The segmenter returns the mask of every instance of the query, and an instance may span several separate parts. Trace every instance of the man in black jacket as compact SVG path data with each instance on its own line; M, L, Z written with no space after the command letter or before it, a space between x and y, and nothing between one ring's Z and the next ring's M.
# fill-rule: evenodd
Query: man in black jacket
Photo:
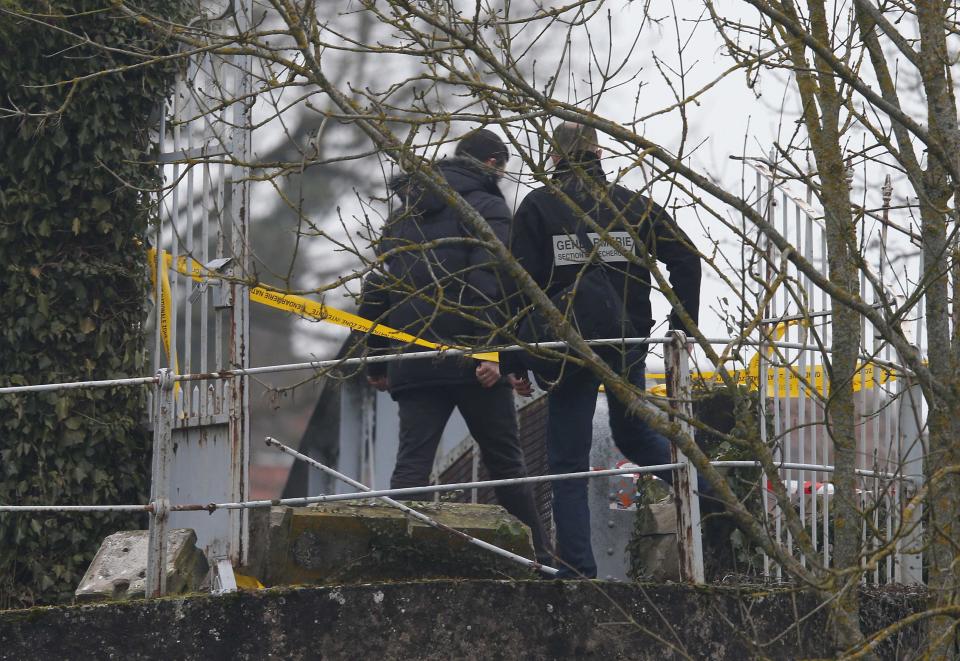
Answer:
M621 320L623 335L648 336L653 326L650 299L650 272L644 265L656 260L666 264L671 287L694 324L698 317L701 271L699 255L692 243L665 210L648 199L621 186L609 183L602 168L595 129L565 122L554 131L554 174L551 184L531 192L521 203L514 221L510 249L549 297L558 297L592 269L604 269L612 287L605 290L616 300L616 317ZM593 419L600 382L591 372L567 365L550 391L547 448L551 473L588 471ZM553 503L561 577L596 577L596 565L591 546L586 480L566 480L553 482ZM638 465L655 465L670 462L669 441L636 416L630 416L618 398L608 397L611 428L616 445L627 458ZM645 386L644 363L646 346L594 348L606 363L643 390ZM577 296L574 310L580 330L588 339L600 339L588 331L607 302ZM527 373L518 359L508 357L501 368L519 379ZM670 316L670 328L686 330L676 308ZM592 218L607 234L604 238L585 224L584 217ZM587 239L593 246L590 254L583 245ZM635 254L638 259L629 259L623 252ZM670 481L670 472L660 475Z
M391 189L401 203L388 220L377 248L386 269L366 279L359 315L385 325L440 344L470 347L488 345L506 321L508 287L504 282L489 251L472 238L467 225L445 199L405 176L391 182ZM461 356L446 356L369 364L367 370L369 382L380 390L388 390L399 406L400 425L398 458L391 479L391 489L427 485L442 432L454 408L458 408L479 448L492 480L526 476L525 462L519 443L512 381L501 377L498 363ZM453 189L484 217L503 242L507 242L512 215L497 184L509 157L503 141L489 130L477 129L459 141L454 158L438 161L434 166ZM539 561L548 560L548 545L536 507L531 484L495 488L500 504L531 528ZM370 348L386 348L390 342L375 335L367 338ZM518 387L522 394L527 394L528 383ZM406 346L405 351L418 351L416 346Z

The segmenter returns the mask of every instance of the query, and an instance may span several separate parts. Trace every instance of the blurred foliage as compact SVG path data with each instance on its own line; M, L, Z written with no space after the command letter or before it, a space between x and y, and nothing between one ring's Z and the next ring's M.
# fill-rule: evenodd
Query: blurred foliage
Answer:
M176 46L145 32L133 19L116 11L108 0L61 0L42 2L2 0L0 19L0 108L0 127L0 386L139 376L143 374L143 323L147 306L146 263L140 240L154 216L150 192L161 183L159 169L149 164L150 129L172 84L176 63L150 64L154 56L170 53ZM0 504L113 504L146 502L149 487L150 437L144 426L145 400L142 389L118 388L0 396ZM121 528L141 528L146 521L132 516L101 513L48 516L0 514L0 607L56 602L70 596L105 535ZM142 8L175 19L183 10L183 0L144 0ZM133 65L143 65L78 81L79 77Z

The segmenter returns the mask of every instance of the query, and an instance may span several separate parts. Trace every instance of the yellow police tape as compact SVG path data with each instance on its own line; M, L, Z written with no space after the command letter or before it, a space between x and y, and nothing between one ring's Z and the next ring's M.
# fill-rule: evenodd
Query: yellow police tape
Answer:
M302 296L286 293L265 285L258 285L248 290L251 301L296 314L304 318L325 321L361 332L368 333L404 343L413 344L426 348L441 351L453 349L469 351L468 348L437 343L389 327L348 312L322 304ZM197 282L219 276L192 258L184 256L177 257L175 267L172 255L163 250L164 268L161 277L161 337L164 349L176 373L177 369L176 353L171 356L170 337L170 319L171 299L168 271L172 266L179 273L190 277ZM475 359L494 362L499 362L498 352L476 352L466 354ZM154 288L156 281L156 252L151 247L148 251Z
M825 397L829 392L829 380L825 378L825 370L821 364L803 367L803 375L798 367L768 367L765 372L766 381L765 388L766 398L798 398L803 390L805 397L815 392ZM895 373L889 369L870 362L862 363L853 380L853 392L870 389L897 379ZM752 390L758 390L760 382L760 353L758 352L750 361L746 369L729 371L729 375L740 386L745 386ZM692 375L692 379L704 382L723 383L722 372L699 372ZM771 340L778 341L782 339L789 327L802 322L798 320L791 320L777 325L774 329ZM666 384L659 384L650 389L651 393L661 396L666 396ZM659 381L666 381L666 374L647 374L648 378ZM765 353L772 357L773 347L766 347Z
M455 349L469 351L468 348L436 343L389 327L348 312L322 304L302 296L282 292L264 285L259 285L249 290L251 301L296 314L304 318L325 321L361 332L368 333L404 343L413 344L435 350ZM829 387L822 364L804 367L804 375L795 367L766 368L766 397L795 398L800 396L801 390L808 394L812 391L824 395L828 394ZM161 276L160 330L163 347L174 372L179 373L176 352L171 355L170 332L172 301L168 272L173 265L173 255L163 250L164 267ZM891 370L872 363L865 363L854 377L853 388L856 392L895 380L897 375ZM177 256L175 271L198 282L218 276L190 257ZM739 385L759 390L759 352L751 360L746 369L730 371L730 375ZM696 380L719 383L723 380L720 372L697 372L691 376ZM495 352L478 352L466 354L476 359L497 362L500 356ZM773 342L781 339L789 327L798 321L779 323L773 333ZM152 281L156 287L156 252L152 247L148 252ZM662 383L650 389L651 394L666 396L666 385ZM666 374L649 373L646 378L658 381L666 381ZM772 355L772 347L765 350Z
M825 396L829 393L829 380L825 378L825 372L822 364L804 367L803 374L798 367L787 367L767 368L765 393L767 398L798 398L803 391L805 396L815 393ZM878 386L896 380L897 376L892 370L873 363L862 363L853 380L853 392L872 389ZM729 370L729 375L738 385L747 387L751 390L758 390L760 382L759 366L752 362L746 370ZM723 379L720 372L694 372L691 378L707 383L722 383ZM661 383L649 389L651 393L661 396L666 396L666 385ZM666 381L666 374L647 373L647 378L657 381Z
M170 255L164 251L165 265L160 275L161 290L160 297L160 325L161 343L174 373L179 373L178 361L176 352L171 352L170 340L171 332L171 320L172 298L168 272ZM151 247L148 251L148 260L150 265L152 289L156 292L157 270L156 250ZM175 391L179 389L179 383L174 384Z

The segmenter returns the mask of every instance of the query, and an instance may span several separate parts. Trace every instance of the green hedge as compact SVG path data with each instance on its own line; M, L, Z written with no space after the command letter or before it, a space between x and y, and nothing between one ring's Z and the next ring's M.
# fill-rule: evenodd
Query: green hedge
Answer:
M154 217L148 190L160 184L158 168L143 163L151 150L150 128L175 75L174 64L146 66L85 81L72 90L61 82L150 59L79 42L77 35L116 49L162 54L174 46L160 41L102 0L76 0L47 2L0 0L0 109L0 350L0 386L133 376L145 374L143 324L148 304L143 250L140 241ZM150 437L144 425L144 390L111 389L0 396L0 504L145 503L149 489ZM145 519L127 515L83 514L48 516L0 514L0 607L54 602L70 596L103 537L118 529L143 527ZM146 0L145 8L173 17L182 0ZM70 94L65 111L55 114Z

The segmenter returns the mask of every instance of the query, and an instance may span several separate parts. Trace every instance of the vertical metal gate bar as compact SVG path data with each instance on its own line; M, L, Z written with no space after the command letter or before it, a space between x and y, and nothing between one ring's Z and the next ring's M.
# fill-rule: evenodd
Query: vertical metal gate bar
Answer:
M823 514L822 520L823 560L825 568L830 566L830 530L829 517L831 496L829 490L825 488ZM821 456L824 465L834 460L830 454L829 435L826 431L827 420L825 408L821 405L818 419L820 423L818 436L822 441ZM828 255L825 232L820 232L820 255L821 271L829 274L828 261ZM829 389L829 372L826 368L826 363L829 359L828 355L823 355L821 362L823 362L821 395L826 399ZM829 346L832 340L829 321L825 321L822 325L822 339L825 346ZM821 290L822 311L826 312L831 310L829 296L825 290Z
M889 455L885 450L881 461L880 448L886 448L882 438L881 421L883 406L881 399L880 366L874 359L871 372L871 388L867 391L862 388L861 392L865 394L864 401L870 401L870 422L872 430L874 465L878 471L893 472L889 463ZM881 525L880 512L881 506L894 483L886 477L883 482L877 480L877 490L874 500L874 530L878 533L882 530ZM876 330L873 325L869 324L869 341L871 348L869 355L875 359L880 358L882 347L878 339ZM879 535L874 534L874 547L879 548L884 540ZM881 577L879 565L874 572L874 582L879 585ZM871 286L873 295L870 300L877 301L879 292Z
M194 142L192 117L199 114L194 101L195 97L193 86L197 76L196 61L191 58L188 62L188 69L186 81L186 94L185 107L188 120L184 127L187 153L189 158L185 166L186 188L187 199L186 203L184 236L186 256L190 259L194 259L194 207L196 203L194 189L194 165L191 161L195 159L193 152ZM193 280L182 276L177 279L182 282L185 289L183 297L184 313L184 359L182 368L185 374L192 373L193 308L191 290L193 286ZM191 415L196 407L193 395L195 387L188 384L183 390L185 394L186 412Z
M890 396L890 383L888 379L884 384L883 395L883 425L886 435L887 459L887 471L902 476L902 465L896 452L895 431L892 414L895 400ZM887 532L886 539L887 543L893 543L900 519L898 499L905 485L901 482L894 482L887 495ZM887 566L887 583L895 582L896 566L899 554L895 553L888 557ZM891 350L889 342L884 344L883 359L889 364L891 360Z
M378 485L376 479L375 450L376 426L376 390L369 386L362 386L361 391L361 481L372 488L383 488L383 485Z
M810 463L816 465L818 461L817 442L818 435L815 423L816 410L818 403L814 394L816 390L816 354L803 348L800 353L803 366L801 373L806 375L809 373L810 388L803 393L803 422L808 425L805 436L809 439ZM810 531L813 550L818 550L818 533L817 516L819 496L818 485L822 478L822 473L813 472L812 477L812 494L810 512ZM813 264L813 234L814 222L810 216L806 214L803 243L803 254L809 263ZM809 313L816 311L811 309L815 300L815 288L809 277L802 276L804 284L805 304ZM807 340L814 337L814 316L807 316L801 337ZM812 191L808 185L806 194L808 205L812 198ZM809 408L809 422L805 418Z
M866 385L864 377L866 376L866 365L860 363L860 392L853 395L854 420L857 446L856 463L857 468L868 468L869 455L867 451L867 424L868 418ZM870 549L870 541L867 534L867 512L873 497L868 487L870 481L854 477L854 484L860 487L860 561L861 568L866 567L867 560L866 555ZM867 345L867 318L860 314L860 338L862 353L866 353ZM860 274L860 300L867 301L867 279L862 268ZM867 583L867 576L865 571L860 578L861 583ZM863 223L860 223L857 230L858 234L863 231Z
M180 198L180 153L182 149L182 144L180 139L181 125L181 118L183 114L183 102L182 87L184 82L181 78L178 82L174 95L173 110L174 119L172 127L173 149L174 160L172 168L173 172L170 210L168 227L170 235L169 250L172 260L172 266L176 266L180 251L179 238ZM175 371L179 370L178 361L174 359L179 356L178 345L178 316L177 312L180 290L181 279L168 271L167 276L170 280L170 289L171 301L169 314L169 337L170 353L168 357L168 366ZM175 398L182 389L177 388L174 394Z
M162 295L161 276L163 264L162 249L162 224L164 200L165 198L163 188L165 186L167 166L161 164L161 191L158 193L156 223L153 234L153 246L155 250L155 257L153 266L156 276L153 283L153 297L154 305L153 309L154 325L154 348L152 365L153 373L158 373L163 349L160 329L161 325L161 307ZM166 126L166 100L161 105L159 128L159 146L158 153L162 154L165 150Z
M774 415L778 416L777 429L778 442L783 450L784 460L789 463L793 461L793 434L791 422L791 400L790 396L789 363L786 350L777 347L774 351L775 368L774 373L776 381L774 388L776 406ZM789 216L790 200L785 190L781 192L781 234L789 238ZM784 281L775 297L781 298L782 314L785 318L790 315L789 294L789 283L786 279L787 273L783 273ZM794 485L799 500L804 496L796 484L794 471L787 469L784 474L787 485ZM790 555L794 554L792 531L788 527L785 532L787 549ZM790 324L785 320L783 339L788 342ZM790 269L788 264L785 268Z
M791 377L791 381L797 383L797 391L795 409L796 413L795 426L798 442L798 461L802 463L807 461L806 443L807 435L805 410L806 406L806 399L804 381L806 377L806 362L803 350L796 352L796 362L791 359L790 364L795 365L796 375ZM801 210L799 206L794 205L795 213L795 235L792 244L802 248L803 226ZM802 302L798 305L797 316L801 317L806 311L806 307L802 293L805 292L804 275L798 271L796 287L796 296ZM805 488L800 500L800 521L805 530L807 529ZM795 342L802 343L805 338L802 331L803 323L802 318L795 324ZM799 480L801 485L805 485L806 473L802 469L799 473ZM805 555L801 553L800 561L802 566L806 566L807 559ZM815 488L812 484L811 493L811 501L816 499Z
M210 202L211 189L209 156L204 148L204 158L201 167L202 182L201 187L201 225L200 252L202 264L210 263L209 248L209 225L211 213ZM209 287L200 295L200 371L205 374L208 370L209 310ZM211 396L212 384L203 384L199 416L211 415L213 406ZM203 123L202 142L205 146L210 143L210 137L207 130L207 124ZM215 283L220 287L223 283Z
M772 406L774 455L774 461L779 464L784 460L783 440L779 394L779 386L777 370L778 366L777 349L775 344L777 324L774 320L769 326L773 331L766 368L761 373L761 380L770 384L770 402ZM777 545L783 545L783 516L782 507L790 505L777 502L775 506L775 528ZM776 189L770 181L768 194L770 199L767 216L769 222L775 226ZM771 299L768 318L775 320L780 313L776 294ZM774 262L772 253L772 243L768 250L768 264L772 269ZM782 566L778 564L776 570L778 580L782 577ZM777 478L784 482L785 476L784 471L780 470ZM785 550L789 554L789 544ZM768 282L773 280L769 277ZM787 491L789 498L789 487Z
M769 446L768 429L768 418L766 376L767 367L765 357L766 339L768 325L761 322L759 326L758 361L757 382L758 394L758 416L760 420L760 434L761 440L765 446ZM774 479L774 476L766 476L761 486L762 503L765 520L765 529L768 535L771 530L771 518L770 496L766 481ZM763 184L764 180L759 169L756 174L757 190L757 212L765 217L766 209L766 197L763 192ZM771 558L765 552L763 556L764 568L764 576L768 578L771 574ZM761 250L766 247L767 241L762 234L758 239L758 246ZM774 503L774 526L776 526L776 503ZM758 313L767 318L766 311L758 309ZM761 259L760 268L766 267ZM774 541L779 544L779 534Z
M226 231L226 225L224 217L226 166L223 158L218 165L216 201L217 224L216 239L216 257L222 257L226 255L225 235ZM214 360L217 370L225 365L223 354L223 339L224 335L223 322L223 315L219 303L214 305ZM226 380L216 380L214 390L215 413L223 413L222 404L225 400L224 393ZM217 139L222 148L226 153L226 146L221 139ZM230 287L229 283L224 283L223 287ZM227 294L221 291L221 297ZM221 109L221 113L227 111Z

